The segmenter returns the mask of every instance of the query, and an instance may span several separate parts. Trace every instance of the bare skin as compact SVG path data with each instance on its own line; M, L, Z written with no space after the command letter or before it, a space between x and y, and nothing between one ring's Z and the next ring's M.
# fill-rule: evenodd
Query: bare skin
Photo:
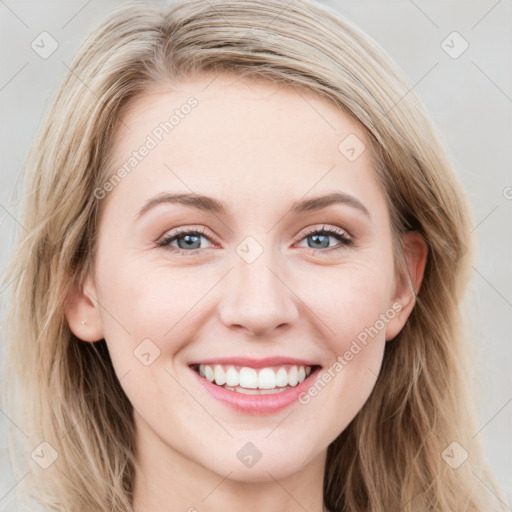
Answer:
M363 132L351 118L314 94L275 84L227 76L198 75L180 83L176 89L141 95L123 117L116 134L111 172L124 164L152 131L192 95L198 103L105 198L94 272L87 276L83 289L75 288L65 313L72 331L86 343L105 338L117 375L135 410L138 463L134 506L136 512L172 511L323 512L322 488L327 446L343 431L366 402L379 374L385 345L401 331L415 303L407 281L394 274L389 210L370 164L371 154ZM296 403L272 414L246 414L232 410L204 390L188 364L197 359L239 356L258 358L281 355L312 360L326 370L350 349L360 333L374 324L385 314L384 326L308 404ZM159 203L138 217L138 212L148 200L164 192L200 193L225 202L226 214L203 211L181 204ZM419 234L405 234L409 271L414 289L419 290L426 260L426 247ZM347 202L332 204L316 211L291 212L292 203L337 191L357 199L368 212ZM178 228L202 230L193 249L187 249L183 236L161 247L156 244ZM367 148L351 162L338 146L350 134L355 134ZM133 353L145 338L160 350L158 357L147 367ZM236 453L250 441L263 456L252 468L241 463ZM262 253L249 264L236 250L250 236L260 245ZM352 245L330 234L315 239L313 235L324 228L338 230Z

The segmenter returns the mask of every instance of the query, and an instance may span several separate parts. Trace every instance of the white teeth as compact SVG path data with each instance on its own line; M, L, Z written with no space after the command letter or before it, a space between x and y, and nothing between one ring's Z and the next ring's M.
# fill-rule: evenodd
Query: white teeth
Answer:
M288 377L289 385L292 386L296 386L298 383L298 370L296 366L292 366L292 367L288 373Z
M239 384L239 372L237 371L233 368L229 368L226 373L226 384L229 386L238 386Z
M211 367L207 365L206 365L204 370L205 372L204 377L211 382L213 382L215 377L214 378L214 373Z
M224 385L226 381L226 376L224 370L220 365L216 365L214 369L215 382L219 385Z
M256 389L258 386L258 376L257 372L253 368L243 367L240 371L239 376L240 374L240 387L248 389Z
M258 378L258 389L271 389L276 387L276 374L271 368L265 368L259 371Z
M269 390L288 387L294 387L305 380L311 374L311 366L298 365L288 365L280 367L276 372L273 368L263 368L258 370L248 367L241 367L238 371L233 365L225 366L218 364L213 366L207 365L199 365L199 373L209 381L228 389L233 388L252 390Z
M283 387L288 385L288 375L287 371L283 368L280 368L277 373L276 376L276 385L280 387Z

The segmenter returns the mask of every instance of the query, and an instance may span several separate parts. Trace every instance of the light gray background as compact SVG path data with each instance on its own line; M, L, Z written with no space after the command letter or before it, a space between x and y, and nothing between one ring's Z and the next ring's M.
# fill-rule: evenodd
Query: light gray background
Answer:
M474 270L470 296L471 324L478 342L478 360L482 391L479 397L480 429L476 434L482 438L490 461L512 502L512 359L512 240L510 223L512 216L512 0L434 2L415 0L385 1L331 1L324 2L358 25L380 43L403 68L443 133L471 199L477 221L474 227L480 241L480 258ZM11 196L21 165L37 126L72 57L88 33L121 1L117 0L28 1L0 0L0 102L1 116L0 223L0 271L4 268L10 253L17 214L11 203ZM0 511L15 511L16 482L11 473L7 458L5 434L9 419L0 411ZM442 43L455 30L469 43L469 47L459 58L453 59L443 50ZM30 46L44 30L58 41L58 49L44 60ZM461 41L446 42L458 50Z

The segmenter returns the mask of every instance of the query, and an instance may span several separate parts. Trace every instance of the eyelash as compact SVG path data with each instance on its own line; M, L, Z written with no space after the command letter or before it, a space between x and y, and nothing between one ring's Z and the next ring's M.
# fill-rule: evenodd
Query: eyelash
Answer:
M312 228L305 233L299 240L300 241L314 234L326 234L335 238L340 242L339 246L332 248L323 249L305 248L308 250L316 254L318 252L336 252L345 248L354 247L356 246L355 242L349 237L345 231L337 228L327 228L324 226L320 229L316 228ZM201 236L212 242L212 240L205 233L206 230L199 230L182 228L166 236L156 245L179 255L188 256L195 255L202 249L185 250L168 245L173 241L185 235Z

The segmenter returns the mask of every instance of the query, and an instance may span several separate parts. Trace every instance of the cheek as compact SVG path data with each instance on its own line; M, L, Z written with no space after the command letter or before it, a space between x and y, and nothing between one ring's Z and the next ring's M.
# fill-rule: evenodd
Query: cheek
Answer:
M331 347L336 354L340 354L349 348L350 343L368 328L374 326L379 319L390 307L390 303L392 284L392 275L385 265L379 266L362 261L357 262L352 261L338 267L328 267L313 269L297 277L294 286L294 290L308 308L304 308L304 316L311 319L317 317L316 323L320 325L324 339L329 340ZM384 336L384 325L380 321L377 326Z
M389 297L386 288L381 286L373 280L351 282L348 278L339 291L333 302L333 324L335 333L331 338L337 357L346 354L347 360L352 361L350 353L358 354L357 361L370 356L372 345L378 345L385 341L385 324L381 319L389 308ZM361 351L357 351L357 345L362 347Z
M117 264L105 264L98 281L102 283L100 298L103 308L103 316L105 336L113 357L132 365L133 353L143 342L156 353L171 355L179 350L181 340L186 340L190 335L190 328L198 325L197 317L201 309L201 299L215 282L214 276L196 268L174 268L161 263L153 266L135 259Z
M176 375L173 358L192 338L198 324L198 301L211 286L206 275L197 280L192 269L172 269L168 266L149 265L135 259L116 265L104 265L102 273L103 278L101 294L104 311L105 338L116 374L131 403L144 418L151 418L151 424L168 424L173 411L167 407L170 395L176 403L186 403L189 396L171 375Z
M329 352L330 358L315 382L301 399L301 403L306 406L311 418L323 418L327 410L336 420L330 425L327 420L325 428L332 429L333 434L344 429L365 403L374 387L381 365L386 341L385 336L386 326L397 314L390 304L392 277L384 265L380 267L361 264L352 264L336 270L331 268L323 279L321 273L304 278L301 295L314 313L309 318L316 318L316 325L320 331L316 336Z

